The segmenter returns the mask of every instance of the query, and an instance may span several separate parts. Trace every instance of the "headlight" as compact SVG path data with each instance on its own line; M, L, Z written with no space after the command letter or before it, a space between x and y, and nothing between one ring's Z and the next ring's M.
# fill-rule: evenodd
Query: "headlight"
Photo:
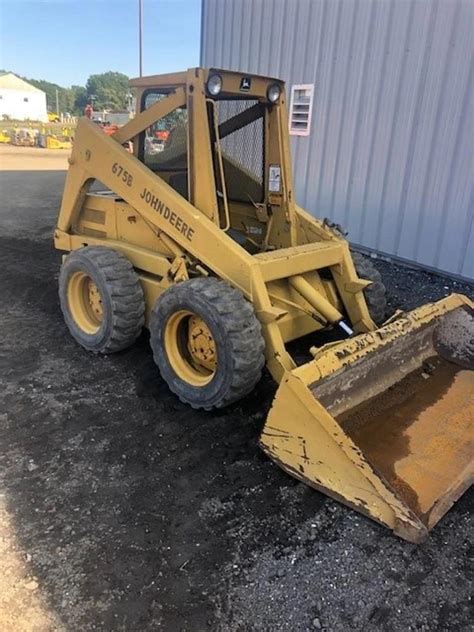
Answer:
M278 100L280 96L280 91L281 93L280 86L277 84L273 84L268 87L267 92L267 96L268 100L272 103L276 103Z
M207 91L213 96L217 96L220 92L222 88L222 77L218 74L213 74L208 78L207 85Z

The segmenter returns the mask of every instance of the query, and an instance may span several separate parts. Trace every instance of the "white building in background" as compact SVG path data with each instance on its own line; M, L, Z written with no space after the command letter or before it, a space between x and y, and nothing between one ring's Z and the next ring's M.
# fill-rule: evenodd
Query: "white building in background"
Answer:
M29 120L34 121L47 121L46 93L13 74L11 72L0 74L0 120L5 117L15 120L25 121Z

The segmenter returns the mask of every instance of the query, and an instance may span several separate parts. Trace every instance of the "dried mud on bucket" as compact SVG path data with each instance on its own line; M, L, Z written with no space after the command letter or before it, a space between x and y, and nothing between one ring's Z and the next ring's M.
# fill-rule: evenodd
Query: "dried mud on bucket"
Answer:
M424 522L430 528L430 512L437 502L452 489L456 482L462 480L468 472L474 449L473 425L474 413L474 371L465 369L440 357L436 356L426 361L421 367L379 395L340 415L338 421L380 476L387 481L397 494Z

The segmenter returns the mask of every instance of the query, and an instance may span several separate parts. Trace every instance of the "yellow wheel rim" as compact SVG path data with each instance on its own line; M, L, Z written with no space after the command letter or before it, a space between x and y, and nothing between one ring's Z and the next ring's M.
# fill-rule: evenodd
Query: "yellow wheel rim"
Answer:
M167 357L174 371L179 378L193 386L203 386L207 384L213 379L217 366L217 352L215 342L209 327L201 317L188 310L180 310L171 316L166 323L164 334L164 341Z
M71 275L68 285L67 296L68 304L71 315L77 326L87 334L95 334L99 329L103 320L104 315L103 311L102 298L99 290L92 278L82 271L77 271Z

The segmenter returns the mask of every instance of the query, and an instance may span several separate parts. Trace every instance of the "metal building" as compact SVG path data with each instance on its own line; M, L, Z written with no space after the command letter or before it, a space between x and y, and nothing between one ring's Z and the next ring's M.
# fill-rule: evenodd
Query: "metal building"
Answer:
M293 137L292 148L297 202L320 217L328 217L349 229L349 240L363 247L466 278L474 278L473 44L474 2L466 0L202 0L201 64L281 77L287 81L287 92L294 84L314 84L310 134Z

